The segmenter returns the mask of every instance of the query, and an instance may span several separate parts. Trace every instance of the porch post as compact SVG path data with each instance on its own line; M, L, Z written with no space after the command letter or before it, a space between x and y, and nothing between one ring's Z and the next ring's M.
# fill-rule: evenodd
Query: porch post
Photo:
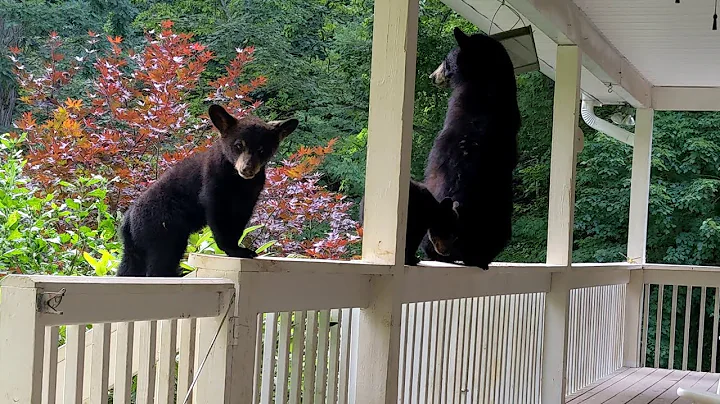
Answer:
M398 392L398 369L401 311L404 275L404 253L411 152L418 20L418 0L384 0L375 2L367 154L363 250L363 260L372 263L393 265L392 275L374 277L374 297L369 307L361 309L359 319L357 376L354 402L360 404L396 403Z
M44 342L45 328L39 319L40 315L37 309L37 296L38 290L33 286L21 286L22 279L16 287L10 285L12 274L5 280L7 284L1 287L0 302L0 403L17 403L40 404L41 400Z
M560 45L557 49L556 76L554 101L548 223L547 263L566 266L568 270L572 262L572 254L575 190L575 174L580 93L581 64L581 53L576 45ZM543 403L565 403L566 382L569 296L570 292L563 273L553 273L551 289L546 295L542 363L541 395Z
M646 260L646 249L651 161L652 138L654 113L653 109L637 109L635 137L632 167L627 254L628 261L632 263L645 264ZM640 357L641 329L641 316L643 292L643 272L639 270L633 270L626 290L624 339L623 352L623 366L630 367L640 367L643 362Z

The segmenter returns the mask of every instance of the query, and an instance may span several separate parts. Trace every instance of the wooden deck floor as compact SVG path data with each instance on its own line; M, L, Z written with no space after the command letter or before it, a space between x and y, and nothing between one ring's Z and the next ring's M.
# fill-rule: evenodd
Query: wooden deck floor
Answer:
M714 373L645 368L622 368L613 374L569 396L566 401L569 404L593 404L600 403L627 404L665 404L674 403L690 404L688 400L679 398L676 391L678 387L689 388L715 392L720 374Z

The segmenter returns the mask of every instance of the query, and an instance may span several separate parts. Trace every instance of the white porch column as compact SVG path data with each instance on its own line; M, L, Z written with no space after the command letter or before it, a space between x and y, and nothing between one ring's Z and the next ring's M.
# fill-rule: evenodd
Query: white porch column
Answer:
M653 109L638 109L636 115L636 126L632 168L627 255L628 261L635 263L642 264L646 263L646 251L647 229L651 164L652 138L654 113ZM630 282L627 286L625 306L625 326L623 352L623 366L632 367L638 367L642 365L642 361L640 357L641 325L641 315L643 288L643 272L635 269L631 274Z
M560 45L557 49L556 78L554 100L548 222L547 263L570 267L572 260L573 226L574 220L576 148L580 98L581 54L576 45ZM542 403L564 403L566 387L568 317L569 301L569 289L563 273L555 273L552 278L551 290L546 296L542 364Z
M355 385L355 404L397 403L400 326L404 271L404 253L411 150L418 20L418 0L384 0L375 2L370 95L369 130L367 154L363 250L363 260L378 264L392 264L392 276L376 277L373 282L374 296L370 307L362 309L359 320L357 379Z
M39 319L40 315L37 309L37 294L38 290L34 287L10 286L3 286L0 298L0 403L15 403L40 404L41 400L44 343L45 328Z

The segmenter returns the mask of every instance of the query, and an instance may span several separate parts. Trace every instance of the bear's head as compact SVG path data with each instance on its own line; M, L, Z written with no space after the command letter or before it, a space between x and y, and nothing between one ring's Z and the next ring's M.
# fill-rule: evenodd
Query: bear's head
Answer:
M457 26L454 30L454 35L458 46L450 51L444 60L430 76L436 85L443 87L454 87L463 83L484 84L494 86L499 82L509 84L511 79L513 88L515 85L514 70L512 62L504 46L498 41L484 34L467 35Z
M459 217L458 211L459 203L446 196L440 203L438 211L433 215L431 223L427 233L428 237L437 253L444 256L450 255L457 237L456 235L457 221Z
M250 179L259 173L276 152L281 142L296 129L299 123L297 119L289 119L281 121L266 122L259 118L252 115L237 119L231 115L222 107L218 105L211 105L209 109L209 115L214 125L219 131L221 135L221 145L224 156L235 168L240 176L245 179Z

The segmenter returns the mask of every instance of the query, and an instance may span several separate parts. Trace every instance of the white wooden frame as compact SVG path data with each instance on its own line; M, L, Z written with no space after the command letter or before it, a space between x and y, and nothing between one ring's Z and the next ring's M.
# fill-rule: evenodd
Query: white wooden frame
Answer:
M0 364L13 364L9 366L0 366L0 402L11 402L39 404L41 400L45 328L60 325L81 325L82 329L74 326L68 331L80 334L73 358L78 360L69 369L80 378L83 372L85 340L84 324L220 316L236 293L232 282L221 279L176 279L63 277L59 276L18 276L10 275L3 280L0 304ZM106 380L109 360L103 351L102 356L92 359L102 367L101 377L105 380L91 381L91 387L99 383L106 395ZM101 325L93 340L109 346L109 327ZM83 399L81 388L76 391L65 391L67 397L74 402ZM92 390L102 398L103 394L96 386ZM57 335L55 330L48 335Z

